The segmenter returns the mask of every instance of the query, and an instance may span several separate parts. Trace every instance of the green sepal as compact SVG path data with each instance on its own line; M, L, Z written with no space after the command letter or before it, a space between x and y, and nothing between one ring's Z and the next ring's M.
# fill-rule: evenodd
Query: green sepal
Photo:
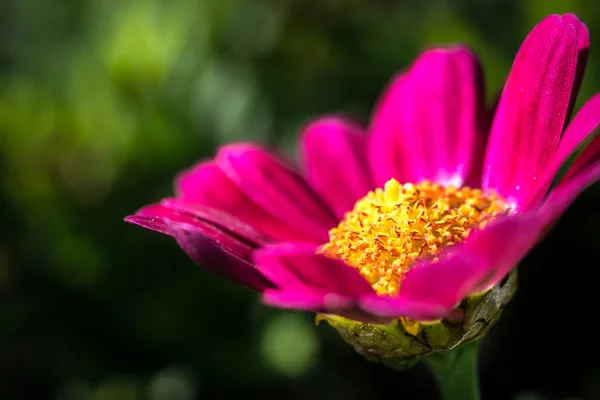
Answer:
M489 329L498 318L504 306L510 301L516 290L517 272L513 271L507 278L490 289L484 292L468 296L456 307L462 317L458 319L446 319L430 322L420 322L417 334L410 334L401 320L396 320L387 325L371 324L364 323L333 315L319 315L317 320L325 320L341 334L345 341L353 346L355 350L369 361L382 363L398 370L403 370L409 368L417 362L421 357L440 352L445 352L458 346L475 340L485 335Z

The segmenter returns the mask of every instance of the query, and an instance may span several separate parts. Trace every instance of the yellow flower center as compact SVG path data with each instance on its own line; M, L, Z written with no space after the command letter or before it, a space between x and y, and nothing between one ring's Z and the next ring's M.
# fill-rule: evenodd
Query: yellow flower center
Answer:
M330 241L321 247L320 251L330 257L341 259L358 270L372 285L379 294L393 294L398 293L404 275L417 260L429 258L437 262L437 256L442 249L465 240L473 228L482 228L495 217L508 211L508 207L501 197L492 193L485 194L481 190L467 187L446 187L426 181L418 184L400 184L394 178L384 184L384 189L379 188L357 201L352 211L346 213L339 225L329 231Z

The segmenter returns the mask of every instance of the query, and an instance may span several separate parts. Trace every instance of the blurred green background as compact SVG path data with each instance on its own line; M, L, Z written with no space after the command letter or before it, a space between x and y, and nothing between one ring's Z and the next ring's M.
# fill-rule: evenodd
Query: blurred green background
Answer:
M534 24L549 13L575 11L590 27L592 38L591 58L578 103L600 89L600 62L593 45L600 42L600 4L593 0L425 0L246 0L1 0L0 11L0 399L113 400L181 400L257 396L281 399L436 399L430 375L420 366L402 374L365 362L325 324L315 327L313 315L269 309L260 304L257 294L211 275L192 263L170 238L123 223L122 218L142 205L172 194L171 177L197 160L211 155L219 144L241 139L258 141L293 154L300 126L311 116L340 111L366 123L371 108L388 79L427 46L463 41L476 50L484 64L490 103L499 90L520 43ZM600 261L600 192L594 187L578 200L548 238L527 259L521 269L519 294L482 345L481 380L485 399L600 399L600 353L593 324L599 302L594 278Z

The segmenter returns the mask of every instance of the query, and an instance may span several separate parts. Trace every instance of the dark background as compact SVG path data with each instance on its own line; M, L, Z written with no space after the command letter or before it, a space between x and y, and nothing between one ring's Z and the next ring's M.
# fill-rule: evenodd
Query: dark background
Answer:
M189 0L1 0L0 5L0 399L113 400L184 400L236 397L311 399L436 399L430 375L420 366L402 374L364 361L325 324L315 327L313 315L265 308L255 293L213 276L192 263L170 238L123 223L122 218L142 205L170 195L172 176L198 159L211 155L219 144L241 139L255 140L293 153L299 128L310 116L342 111L364 122L385 82L427 46L462 41L473 47L481 57L486 73L490 103L499 90L521 41L538 20L553 12L575 11L589 26L592 38L591 57L578 104L600 89L600 62L594 45L600 42L600 3L595 1L477 0L275 0L269 1ZM483 399L600 399L600 371L597 322L600 232L599 191L593 186L574 204L555 229L521 265L518 294L482 345L480 364Z

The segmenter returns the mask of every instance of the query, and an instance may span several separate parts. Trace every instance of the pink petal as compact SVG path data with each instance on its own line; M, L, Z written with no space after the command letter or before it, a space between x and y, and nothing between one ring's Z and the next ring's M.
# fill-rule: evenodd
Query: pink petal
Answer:
M366 323L387 324L394 319L390 317L381 317L366 312L360 308L356 297L342 296L331 293L325 294L308 290L303 291L299 290L266 290L263 294L263 301L265 304L281 308L303 310L319 313L338 315L350 319Z
M216 156L216 163L229 179L251 200L271 215L304 235L306 241L311 240L316 243L324 243L328 238L328 230L339 222L332 212L322 202L301 177L270 154L250 144L235 144L222 147Z
M412 299L401 297L385 296L365 296L360 301L360 306L365 312L380 318L395 318L403 317L413 319L417 321L434 321L455 315L456 313L452 308L435 303L421 303Z
M252 251L259 245L264 243L260 236L253 236L249 234L244 235L240 235L240 229L235 226L227 228L198 217L198 215L193 215L183 211L166 207L163 204L147 206L141 209L134 215L126 217L125 221L174 237L172 229L174 225L180 224L192 226L208 238L220 244L232 252L245 259L250 260ZM235 221L231 221L234 226Z
M330 206L338 218L342 218L344 213L352 209L356 200L366 195L373 187L366 158L366 137L360 127L351 123L335 117L330 117L317 120L308 125L304 130L301 142L301 146L304 157L304 168L307 179L313 188Z
M249 261L252 252L254 247L205 222L196 219L188 215L157 206L152 206L142 210L140 214L126 217L125 221L145 227L174 237L182 248L193 261L216 274L258 290L275 287L275 286L261 275ZM145 213L158 215L153 217L143 214Z
M600 111L600 104L599 95L595 95L586 103L569 124L558 145L557 153L549 167L545 169L536 189L523 203L523 209L530 210L536 208L540 203L547 191L561 166L577 149L590 134L597 128L600 118L597 117ZM578 43L578 52L577 69L566 120L567 121L572 113L581 84L587 62L590 44L589 32L586 26L573 14L566 14L562 16L564 20L574 26L577 31Z
M478 130L481 126L480 118L483 110L483 90L481 68L472 53L460 46L448 49L434 49L424 52L408 71L397 76L388 88L376 110L370 130L369 157L376 186L381 186L392 177L402 182L417 182L427 179L445 184L461 185L469 171Z
M224 236L216 239L214 233L204 229L199 229L198 225L179 224L171 224L170 228L177 242L193 261L205 268L216 274L259 291L275 287L275 285L263 276L251 263L247 261L247 254L240 255L240 248L231 248L231 241Z
M600 160L600 136L596 135L590 142L581 152L574 161L565 175L562 181L566 181L572 177L576 175L595 164ZM591 127L592 123L587 127Z
M188 203L197 203L215 209L221 210L247 223L265 235L275 240L301 240L305 238L305 234L296 230L294 226L273 216L251 200L225 175L213 161L203 161L188 170L181 173L175 178L175 191L177 196Z
M556 149L565 122L575 78L578 54L578 41L576 28L558 15L552 15L540 22L527 37L516 56L512 69L501 98L491 130L484 167L483 182L483 189L494 189L517 206L534 190L545 169L551 161Z
M306 310L316 312L334 309L346 309L355 307L356 301L355 297L342 297L333 293L325 294L321 292L316 292L308 289L304 290L294 289L296 290L270 290L263 293L263 300L266 304L282 308L286 308Z
M556 173L560 167L584 142L587 139L597 130L600 125L600 94L597 94L587 101L568 126L561 140L556 154L553 161L553 167ZM589 149L583 154L590 154L589 152L595 146L588 146ZM581 160L587 159L585 155Z
M179 222L193 224L198 221L192 216L171 210L159 204L152 204L144 207L137 211L135 215L131 215L124 218L124 221L135 224L154 231L167 235L172 236L172 232L170 231L169 227L164 221L168 219L174 222Z
M187 201L196 202L214 207L215 203L221 203L221 201L216 201L215 197L220 200L225 200L232 196L239 197L244 195L240 192L235 190L237 189L218 168L212 160L210 161L203 160L194 165L190 168L179 173L174 180L174 189L177 197ZM226 193L230 196L222 196L224 199L219 199L220 193Z
M549 223L556 221L567 209L574 200L588 187L600 180L600 161L597 157L595 162L586 166L567 176L552 190L538 211L542 218ZM596 144L600 143L600 140L595 140Z
M583 149L559 183L549 194L540 208L539 213L543 218L551 223L560 217L577 197L587 188L600 179L600 136L595 136L593 140ZM590 109L590 112L594 110Z
M192 216L197 220L204 221L223 230L245 242L250 243L256 246L266 244L272 241L253 227L225 212L205 206L201 204L193 203L176 198L169 198L161 200L160 206L179 213L183 213Z
M285 308L292 308L339 315L356 320L369 323L386 323L399 316L420 316L422 320L435 319L441 314L448 315L453 311L433 303L419 303L409 299L394 301L394 313L381 313L381 306L377 307L382 301L387 304L390 300L380 298L364 278L353 268L340 261L316 254L314 247L287 243L267 246L256 251L253 258L257 268L270 280L276 284L279 289L264 292L264 302L270 305Z
M585 140L597 130L600 125L600 94L597 94L588 101L575 116L571 123L568 126L558 146L557 152L549 166L544 170L535 192L532 192L523 204L523 209L533 209L537 207L545 195L561 165L583 144ZM588 157L584 156L573 166L577 169L581 168L577 167ZM585 154L590 154L594 146L588 146L589 150Z
M334 294L342 296L357 296L374 293L370 284L360 275L358 271L339 260L332 259L316 253L317 247L309 245L285 243L262 247L254 253L253 259L256 266L264 275L277 284L279 288L285 290L308 291L323 294Z
M365 279L353 268L338 260L331 259L316 253L316 247L287 243L264 247L256 251L254 255L254 262L259 270L280 288L264 292L263 301L267 304L279 307L306 310L318 313L325 313L334 314L369 323L386 323L390 321L389 317L382 318L365 312L359 308L359 298L366 296L376 296L375 292Z
M423 263L412 268L406 275L398 297L382 297L378 299L370 299L362 304L367 311L382 316L402 315L419 320L437 319L446 316L466 295L488 289L497 283L513 269L521 259L535 244L544 225L533 215L524 214L504 218L480 231L473 232L466 241L447 250L437 262ZM411 304L420 305L423 309L416 307L413 312L407 313L406 308Z
M589 54L590 40L589 32L587 26L578 19L576 15L572 14L563 14L563 20L572 25L577 30L578 44L577 43L578 51L577 69L567 116L567 120L569 119L576 101L577 96L582 82Z

